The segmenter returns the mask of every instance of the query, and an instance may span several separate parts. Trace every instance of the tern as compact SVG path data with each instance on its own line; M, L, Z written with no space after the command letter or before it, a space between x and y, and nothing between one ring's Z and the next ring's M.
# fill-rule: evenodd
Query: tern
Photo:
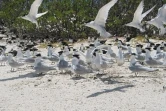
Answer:
M13 57L12 53L9 53L8 58L8 63L11 67L11 71L15 72L14 71L14 68L18 68L24 65L24 63L19 62L13 59Z
M89 22L91 23L86 23L85 26L92 28L96 30L97 30L98 33L100 33L100 36L103 37L107 38L111 36L111 34L105 30L105 24L108 17L108 14L111 7L113 7L118 0L113 0L111 1L105 5L99 10L97 15L94 21Z
M4 66L6 61L7 61L7 57L3 48L0 47L0 48L2 51L0 57L0 62L2 67L3 64L4 62Z
M47 11L43 13L39 13L38 15L38 9L40 5L41 5L43 0L35 0L32 4L30 9L29 14L23 17L21 17L21 18L29 21L36 24L36 27L39 28L38 24L37 19L38 18L46 14L48 11Z
M142 27L141 21L142 21L145 16L146 18L146 15L150 13L155 7L154 5L150 10L149 10L146 12L142 14L144 6L144 0L142 0L138 7L137 8L137 9L134 14L134 18L133 18L132 22L131 22L127 24L125 24L126 26L133 27L138 29L142 32L145 32L145 28L144 30Z
M67 70L69 68L69 64L65 59L64 61L63 51L59 51L58 54L59 52L59 61L57 65L58 69L62 71L65 70Z
M142 65L137 62L135 58L136 54L132 53L130 60L130 64L129 68L133 73L134 71L137 77L137 73L140 72L151 72L156 71L159 69L150 68Z
M39 74L46 73L52 70L56 70L56 68L52 66L48 66L43 63L41 59L41 54L37 54L36 56L38 57L35 59L34 67L35 73Z
M117 61L116 59L118 66L119 66L123 65L125 62L124 57L122 51L122 47L119 47L118 56L117 57Z
M92 70L87 68L87 67L84 66L79 64L79 55L75 55L77 54L73 55L72 64L71 68L73 73L77 74L75 75L78 76L76 75L80 76L80 74L83 74L92 73Z
M145 62L147 65L154 67L155 66L159 66L163 65L163 62L153 59L150 54L150 50L151 49L147 48L144 50L146 51Z
M147 21L147 23L153 25L159 29L159 35L164 35L166 33L166 29L165 29L164 25L166 22L166 18L165 20L166 16L165 14L166 12L166 5L163 5L162 7L158 9L158 13L157 16L149 21Z

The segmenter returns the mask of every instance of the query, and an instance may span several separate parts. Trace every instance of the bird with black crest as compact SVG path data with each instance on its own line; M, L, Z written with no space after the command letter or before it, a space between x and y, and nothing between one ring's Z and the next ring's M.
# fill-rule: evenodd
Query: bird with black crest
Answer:
M62 72L68 70L69 66L69 64L64 58L63 51L59 51L58 54L59 52L59 62L57 64L58 69Z
M49 66L44 63L43 63L41 59L42 59L41 54L37 54L35 59L34 68L32 69L34 69L36 74L43 75L41 74L46 73L52 70L56 70L55 66Z
M145 59L145 63L150 66L152 67L156 67L164 65L163 64L163 62L158 60L153 59L150 54L151 50L151 48L147 48L145 49L146 53L145 56L146 54Z
M8 63L11 68L11 72L14 72L14 68L18 68L24 66L24 63L23 62L19 62L14 59L13 56L13 52L9 52L8 57Z
M130 63L129 70L135 73L136 77L138 74L138 72L151 72L158 71L158 69L151 68L146 66L141 65L138 60L137 62L135 58L136 54L134 53L131 54Z
M85 74L92 73L92 70L80 64L79 65L79 60L80 58L78 54L74 54L71 62L72 64L71 69L73 73L74 73L76 77L80 76L81 74Z

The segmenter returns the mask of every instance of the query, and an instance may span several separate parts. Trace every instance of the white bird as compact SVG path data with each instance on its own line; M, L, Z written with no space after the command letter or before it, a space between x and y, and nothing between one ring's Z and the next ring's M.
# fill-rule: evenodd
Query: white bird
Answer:
M102 61L102 56L100 55L98 51L99 51L99 49L95 49L94 53L92 54L94 54L92 60L92 64L91 65L93 69L97 71L101 71L101 69L105 70L106 69L109 67L112 67L110 66L103 60Z
M142 27L141 21L142 21L145 16L146 18L146 15L150 13L155 7L154 5L150 10L149 10L142 14L144 6L144 0L142 0L138 7L137 8L137 9L134 14L134 18L133 18L132 22L131 22L127 24L125 24L126 26L133 27L138 29L142 32L145 32L145 28L144 30Z
M52 47L48 45L47 48L47 56L52 56L53 52L53 47Z
M165 4L160 8L159 7L158 12L157 16L160 17L163 23L166 24L166 13L165 15L166 11L166 4Z
M118 40L118 47L121 47L123 51L127 51L128 49L128 48L125 43L124 43L120 40Z
M85 48L83 44L81 44L80 49L80 51L84 52L85 50Z
M73 73L75 73L77 75L83 74L92 73L92 70L80 64L79 63L79 55L73 55L73 58L71 62L72 64L71 68Z
M160 60L164 58L164 52L160 51L162 50L160 49L164 47L159 46L156 48L153 49L156 50L156 53L153 54L153 58L156 60Z
M35 58L34 69L37 74L39 74L46 73L52 70L56 70L56 68L52 66L45 65L42 61L41 59L41 55L39 54L38 53L36 60Z
M1 64L0 65L2 66L4 62L4 66L6 61L7 61L7 57L4 53L3 55L0 55L0 62Z
M86 53L85 56L86 61L88 64L92 62L92 52L94 49L94 47L89 47L91 48L88 48Z
M32 55L30 51L30 49L27 49L24 54L24 57L31 57Z
M58 69L62 71L67 70L69 68L69 64L65 59L64 61L63 51L58 52L59 54L59 61L57 65Z
M116 62L117 61L118 66L122 66L125 62L124 57L122 51L122 47L119 47L119 49L117 58Z
M159 69L155 69L144 66L140 64L136 61L135 56L137 54L132 54L131 58L130 59L130 64L129 69L133 72L135 72L135 74L139 72L151 72L156 71Z
M142 54L142 47L144 46L140 45L136 45L136 53L137 55Z
M100 33L100 36L103 37L107 38L111 36L111 34L105 30L105 24L108 17L108 13L111 7L115 5L114 4L119 0L113 0L111 1L105 5L99 10L97 15L94 21L90 21L92 22L86 24L85 26L92 28L96 30L97 30L98 33Z
M14 56L10 53L9 52L8 59L8 63L11 67L11 71L14 71L14 68L18 68L24 65L25 64L14 60L13 57Z
M128 60L128 62L132 53L132 50L130 44L127 45L128 49L128 52L124 53L124 58Z
M7 61L7 57L3 48L0 47L0 48L2 51L0 57L0 62L2 67L3 64L4 62L4 66L6 61Z
M151 57L150 53L150 49L148 47L146 50L145 48L146 54L145 59L145 63L150 66L155 67L153 66L157 67L155 66L159 66L163 65L163 62L159 61L156 60Z
M162 6L162 7L158 9L158 13L157 16L149 21L147 21L147 23L153 25L159 29L159 35L164 35L166 32L166 30L164 26L164 23L166 23L166 18L165 20L166 16L166 13L165 15L166 11L166 7L165 9L166 5Z
M43 13L39 13L38 15L38 9L41 4L43 0L35 0L31 6L29 13L29 14L23 17L21 17L21 18L29 21L33 23L35 23L37 28L40 27L38 25L37 18L38 18L46 14L48 11L47 11Z
M23 54L21 48L19 47L17 51L17 52L16 56L17 60L21 60L23 58Z
M110 55L111 57L115 59L117 57L115 53L113 51L111 47L111 44L109 44L107 54L105 55Z

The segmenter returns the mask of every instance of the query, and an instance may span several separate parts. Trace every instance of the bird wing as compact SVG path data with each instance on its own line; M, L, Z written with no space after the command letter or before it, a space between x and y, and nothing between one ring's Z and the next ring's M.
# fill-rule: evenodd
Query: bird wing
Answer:
M57 69L55 67L46 65L42 63L40 63L40 66L41 70L47 71Z
M43 0L35 0L31 6L30 10L29 15L34 16L36 16L38 12L38 9L41 4Z
M38 18L46 14L47 13L49 12L47 10L46 12L37 14L36 17L37 18Z
M119 0L113 0L111 1L105 5L101 8L100 9L98 12L98 13L94 21L96 21L94 22L101 26L105 27L105 25L108 15L108 13L111 7L115 5L114 4Z
M153 25L159 29L160 27L164 27L163 26L162 20L161 22L158 17L154 17L156 18L149 20L151 21L146 22L148 23L152 25Z
M86 26L94 29L97 30L98 33L101 33L102 32L104 28L102 28L99 26L90 25L86 24Z
M165 14L166 12L166 4L164 5L158 9L158 12L157 17L162 17L166 16Z
M151 68L139 65L140 66L137 66L138 69L144 71L148 71L149 72L157 70L156 69Z
M134 14L133 22L140 22L142 13L143 12L144 4L144 0L142 0L137 8L137 9Z
M166 3L164 6L163 4L163 8L162 6L158 11L157 17L159 17L161 21L165 24L166 24Z
M150 9L144 13L143 12L142 17L141 22L143 18L153 10L156 6L157 5L154 6Z
M163 11L164 13L163 9L165 8L161 7L158 9L157 17L161 17L159 16L163 15Z

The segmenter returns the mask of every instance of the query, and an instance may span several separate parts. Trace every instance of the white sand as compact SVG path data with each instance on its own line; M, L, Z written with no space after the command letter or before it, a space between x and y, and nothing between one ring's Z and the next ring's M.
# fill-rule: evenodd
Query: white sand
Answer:
M0 111L166 111L166 91L163 90L163 86L166 86L166 73L161 68L159 72L149 73L140 73L136 78L128 69L128 63L127 63L121 67L116 65L109 69L109 73L104 76L96 78L98 79L86 78L91 75L83 75L84 78L76 80L76 79L70 77L70 75L57 74L56 71L48 73L47 75L39 77L35 77L32 69L28 68L24 70L22 69L17 72L10 72L10 66L4 66L0 67Z

